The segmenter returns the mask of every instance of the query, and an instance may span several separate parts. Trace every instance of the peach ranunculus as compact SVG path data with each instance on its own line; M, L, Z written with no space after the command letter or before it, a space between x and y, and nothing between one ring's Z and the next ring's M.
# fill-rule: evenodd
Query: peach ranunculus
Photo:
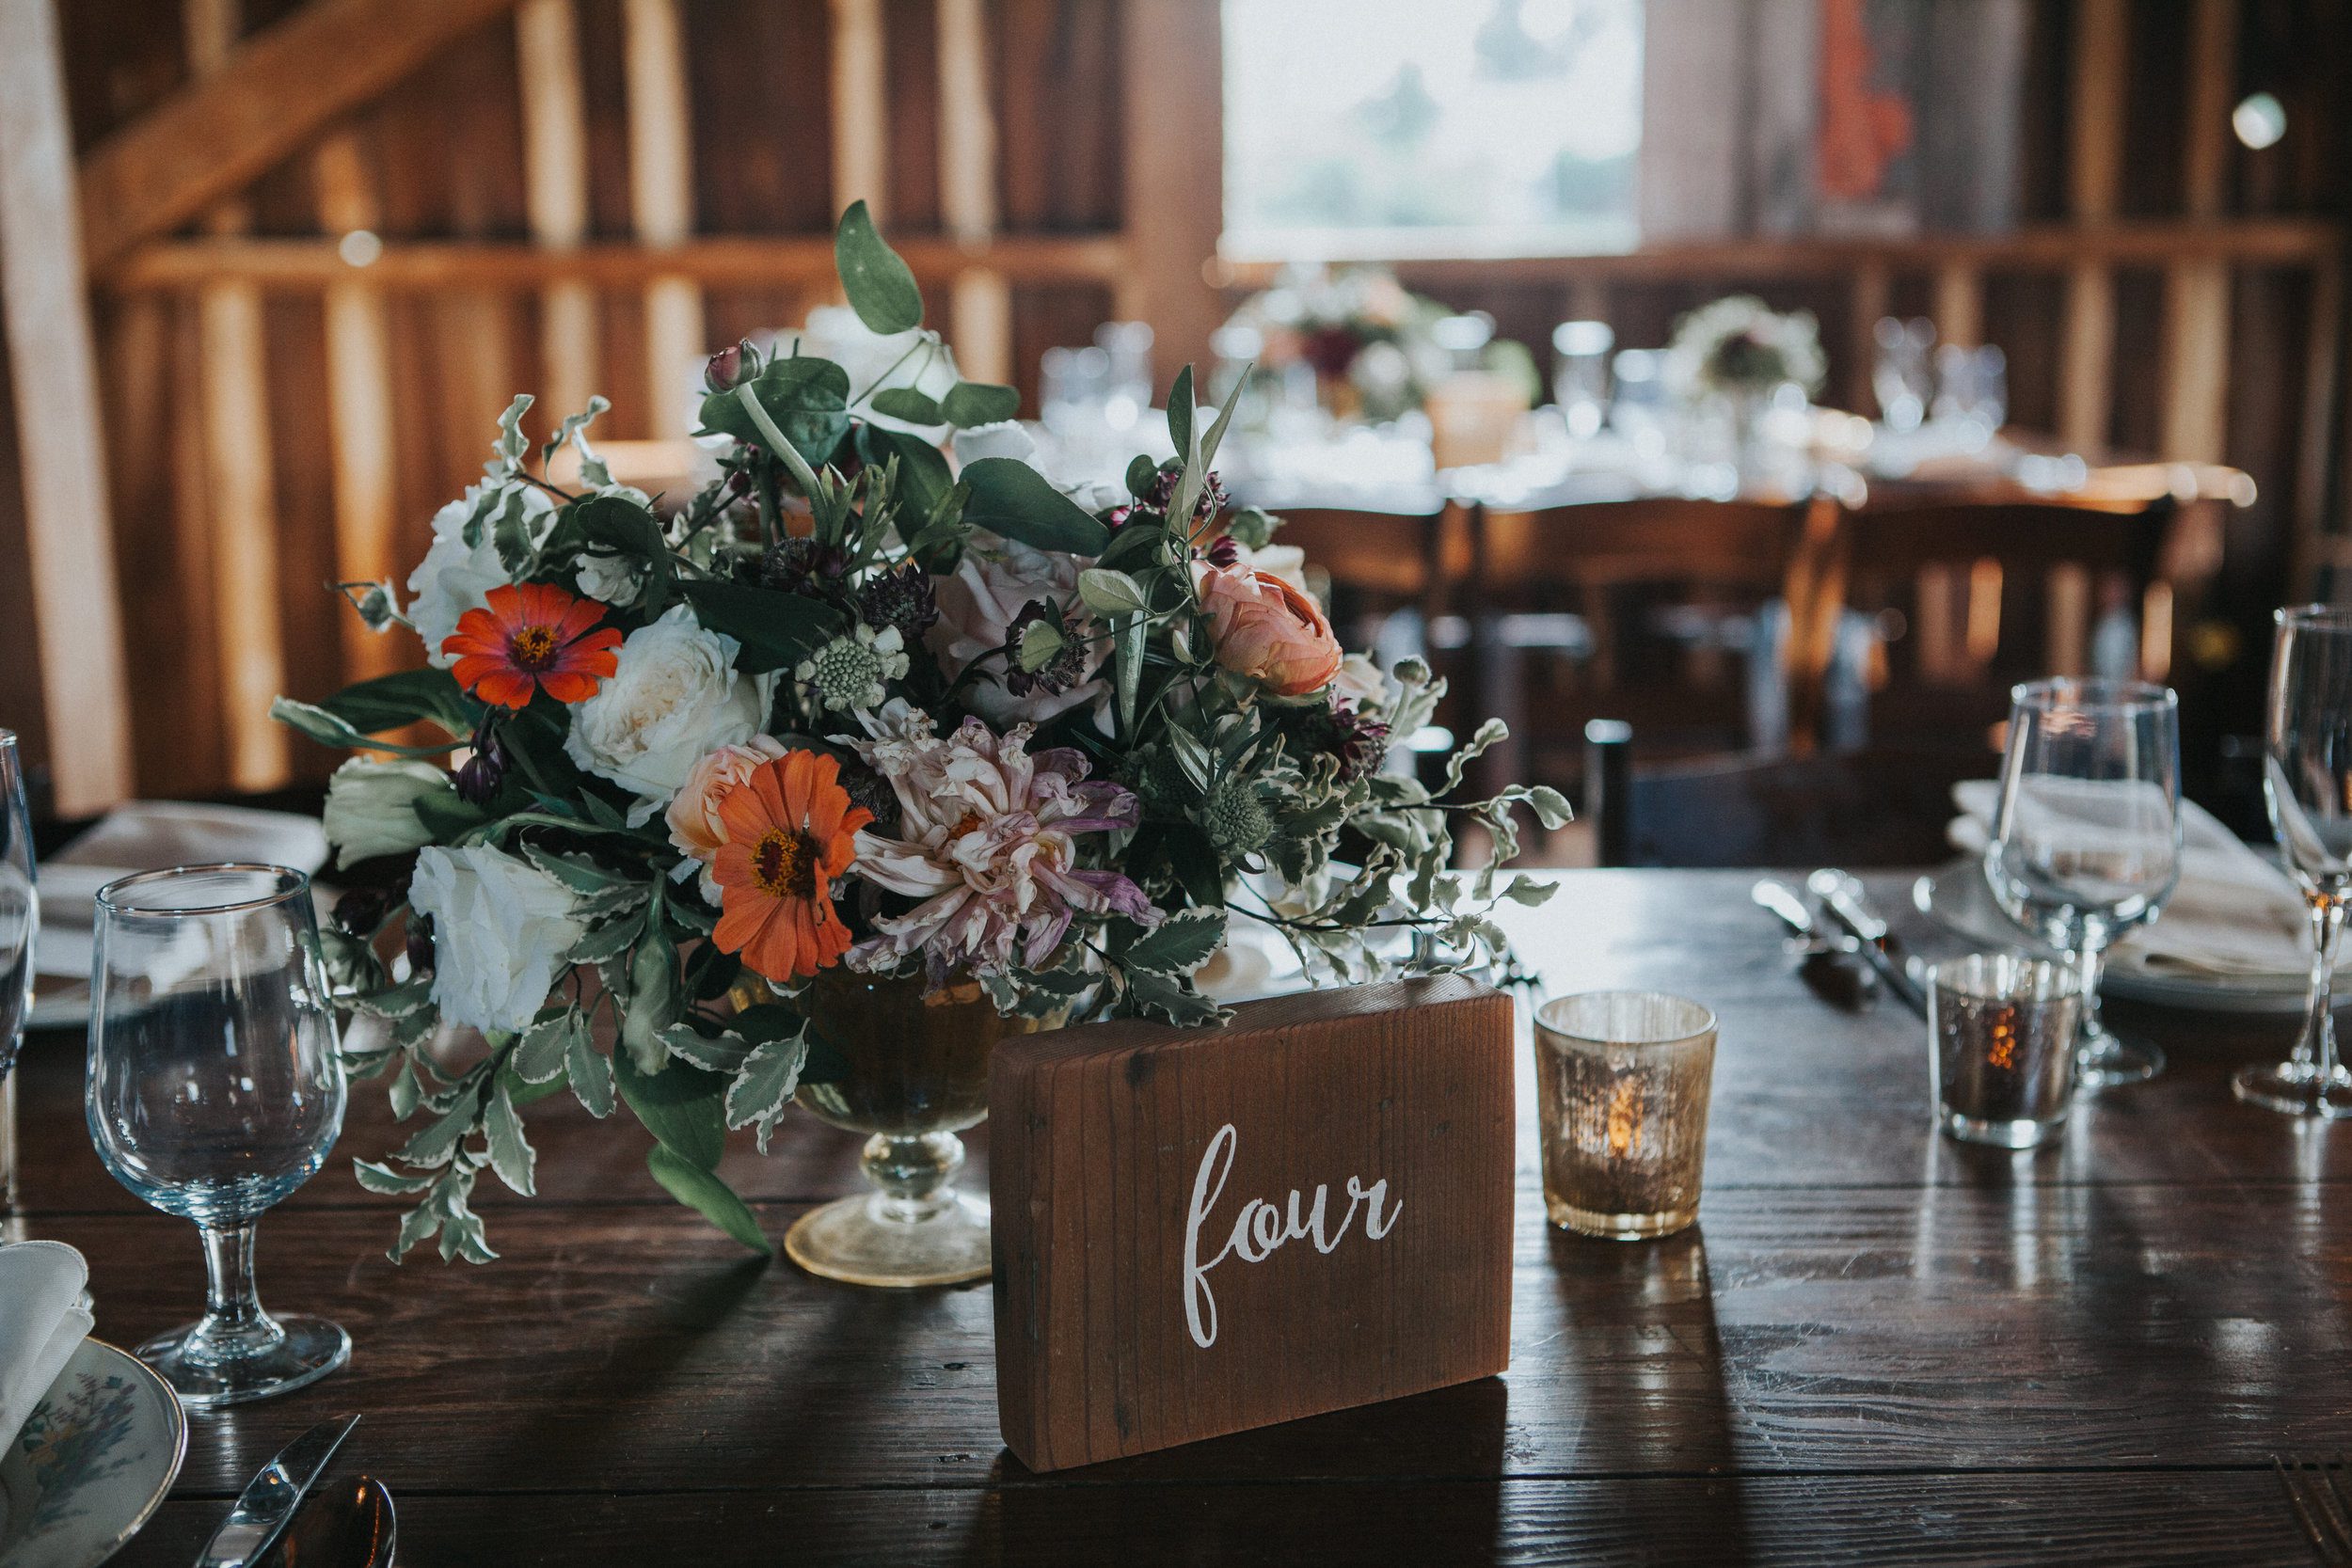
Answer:
M721 811L724 799L764 763L784 756L787 749L771 736L755 735L746 743L724 745L700 758L691 768L685 784L667 808L666 820L673 845L703 864L703 891L712 903L718 903L717 887L709 869L728 837Z
M1343 655L1327 616L1313 598L1270 572L1236 564L1229 567L1200 566L1196 575L1201 605L1211 623L1217 662L1232 671L1256 678L1279 696L1302 696L1327 686L1339 671Z

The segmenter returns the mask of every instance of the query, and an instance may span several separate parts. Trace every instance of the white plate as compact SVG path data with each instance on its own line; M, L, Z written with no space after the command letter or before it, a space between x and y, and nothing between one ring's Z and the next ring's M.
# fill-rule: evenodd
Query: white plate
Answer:
M95 1568L118 1551L146 1522L168 1492L185 1456L187 1428L177 1396L151 1370L103 1340L86 1338L0 1461L0 1568Z
M2104 995L2208 1011L2270 1014L2299 1014L2306 1002L2305 980L2296 976L2186 976L2175 971L2158 971L2141 966L2137 953L2127 943L2112 954L2100 984ZM1911 890L1915 907L1948 930L1970 940L2056 958L2045 946L2009 919L1994 901L1979 863L1972 858L1918 878Z

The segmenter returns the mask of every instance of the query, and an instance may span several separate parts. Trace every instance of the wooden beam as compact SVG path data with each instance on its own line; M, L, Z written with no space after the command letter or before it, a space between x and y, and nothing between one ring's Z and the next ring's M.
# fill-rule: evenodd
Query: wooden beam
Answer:
M0 0L0 309L5 310L19 445L40 673L56 810L67 816L100 811L133 793L129 689L125 673L95 354L79 248L72 150L55 8L49 0Z
M388 321L382 290L364 269L327 286L323 301L338 575L344 581L375 581L401 576L396 547L396 485ZM322 142L311 163L321 226L332 234L373 230L381 220L373 185L355 135L346 130ZM343 615L339 622L345 676L356 679L390 673L403 662L403 651L392 639L369 630L357 615Z
M996 129L988 79L988 45L980 0L939 0L937 11L941 208L945 226L953 241L971 247L992 243L997 224ZM976 380L1008 384L1014 380L1012 295L1005 271L989 265L960 269L952 282L950 317L953 343L961 372Z
M1966 347L1979 347L1982 339L1982 276L1975 266L1964 261L1953 261L1938 269L1934 282L1933 317L1940 341Z
M452 42L506 11L516 0L314 0L228 51L220 70L102 141L83 161L79 177L85 261L102 270L141 242L182 225L298 150L326 124L389 88Z
M243 790L268 790L287 783L290 752L287 732L268 717L271 702L287 689L283 633L279 611L278 522L268 403L262 295L251 283L229 278L205 286L198 299L206 485L215 541L210 587L216 609L220 681L230 784ZM226 71L238 49L243 8L232 0L183 0L183 21L191 72L199 85ZM250 209L234 199L222 202L206 218L211 232L230 236L249 227Z
M830 0L833 206L837 212L863 198L879 223L887 214L887 92L882 0Z
M2072 215L2078 223L2098 224L2113 218L2119 199L2129 20L2127 0L2080 0L2074 11L2074 65L2071 103L2069 190ZM2103 448L2108 438L2114 330L2114 280L2108 261L2085 257L2071 269L2067 284L2058 391L2060 436L2073 446Z
M2212 257L2175 261L2165 275L2163 399L2160 456L2217 462L2225 457L2231 326L2232 272L2227 262ZM2234 0L2197 0L2192 16L2186 114L2184 119L2184 207L2191 218L2218 220L2224 204L2226 136L2231 95L2235 80L2237 7Z
M588 229L587 136L575 0L523 0L516 12L518 64L523 117L527 207L533 239L540 246L558 251L574 250L586 240ZM593 292L577 278L550 278L541 293L539 333L542 392L549 412L559 416L581 410L595 390L597 324Z
M693 227L691 133L681 22L676 0L624 0L626 71L628 99L630 185L637 235L647 248L660 252L685 245ZM692 277L671 271L658 274L645 284L646 363L650 435L658 438L686 436L692 425L689 402L692 367L704 355L701 291Z
M623 244L592 245L564 253L520 244L389 242L365 269L371 280L387 291L429 293L456 288L528 291L567 279L596 289L639 289L657 277L678 276L712 288L821 285L834 277L833 239L826 236L700 238L668 250ZM314 292L355 272L332 242L291 239L206 239L149 246L103 283L115 293L193 289L218 278L244 278L270 291ZM984 266L1018 281L1116 281L1127 269L1129 244L1120 235L1005 236L978 245L914 235L891 241L921 280L945 284L967 267Z
M1192 0L1132 0L1121 9L1122 102L1126 124L1152 130L1125 136L1124 209L1133 264L1117 304L1121 317L1150 321L1157 335L1155 356L1165 378L1174 366L1190 361L1207 370L1210 337L1227 311L1209 277L1223 224L1222 24L1217 8Z

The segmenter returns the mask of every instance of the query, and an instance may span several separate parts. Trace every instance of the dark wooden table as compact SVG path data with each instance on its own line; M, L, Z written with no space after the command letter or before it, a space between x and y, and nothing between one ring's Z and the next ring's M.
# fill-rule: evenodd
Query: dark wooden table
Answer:
M1516 924L1550 990L1655 985L1708 1000L1723 1023L1701 1225L1661 1243L1590 1243L1548 1228L1523 1126L1512 1370L1506 1378L1091 1468L1034 1477L1002 1450L995 1426L989 1293L980 1288L897 1294L851 1290L747 1258L651 1185L637 1129L539 1112L541 1200L483 1197L500 1263L386 1262L395 1208L358 1191L341 1159L262 1225L261 1284L273 1306L333 1314L358 1341L349 1370L285 1400L198 1418L176 1495L119 1561L185 1563L246 1476L294 1433L337 1409L368 1414L346 1453L397 1494L405 1563L1053 1563L2260 1562L2308 1561L2268 1456L2335 1449L2352 1432L2352 1131L2301 1126L2230 1101L2226 1070L2285 1049L2288 1022L2112 1009L2173 1053L2167 1077L2085 1102L2058 1148L2021 1156L1965 1148L1929 1133L1923 1026L1894 1004L1846 1016L1803 990L1738 873L1591 872ZM124 1345L193 1314L201 1282L193 1229L141 1208L100 1169L82 1127L79 1041L55 1035L30 1042L23 1083L32 1227L88 1254L102 1335ZM850 1188L854 1140L803 1120L767 1161L739 1149L728 1171L776 1236L808 1205ZM359 1093L342 1152L373 1155L389 1145L379 1095ZM1905 883L1874 882L1890 908Z

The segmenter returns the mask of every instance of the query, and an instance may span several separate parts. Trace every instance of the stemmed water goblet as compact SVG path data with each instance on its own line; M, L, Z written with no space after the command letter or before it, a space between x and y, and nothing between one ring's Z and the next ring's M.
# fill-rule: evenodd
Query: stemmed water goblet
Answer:
M308 879L299 871L260 864L210 864L139 874L108 884L98 895L86 1105L90 1134L110 1174L149 1205L199 1224L209 1275L206 1312L199 1322L151 1339L137 1351L192 1405L222 1404L258 1399L304 1386L345 1363L351 1341L340 1326L317 1317L274 1318L262 1307L253 1277L256 1220L319 1170L342 1126L346 1095Z
M19 1207L15 1062L33 1001L35 948L40 914L28 812L17 736L0 728L0 1241L18 1239Z
M2127 930L2156 919L2178 880L2181 841L2177 700L2170 689L2147 683L2067 678L2028 683L2015 687L1993 834L1984 859L1985 875L1997 903L2013 921L2067 955L2079 973L2081 996L2080 1080L2093 1085L2139 1082L2162 1070L2163 1055L2153 1043L2117 1037L2101 1023L2098 985L2106 952Z
M2239 1100L2286 1113L2336 1118L2352 1116L2352 1076L2338 1058L2332 1018L2332 972L2352 884L2352 610L2309 605L2278 610L2265 726L2265 797L2283 862L2306 897L2312 924L2313 950L2304 1022L2289 1060L2280 1064L2245 1068L2233 1076L2233 1090Z

